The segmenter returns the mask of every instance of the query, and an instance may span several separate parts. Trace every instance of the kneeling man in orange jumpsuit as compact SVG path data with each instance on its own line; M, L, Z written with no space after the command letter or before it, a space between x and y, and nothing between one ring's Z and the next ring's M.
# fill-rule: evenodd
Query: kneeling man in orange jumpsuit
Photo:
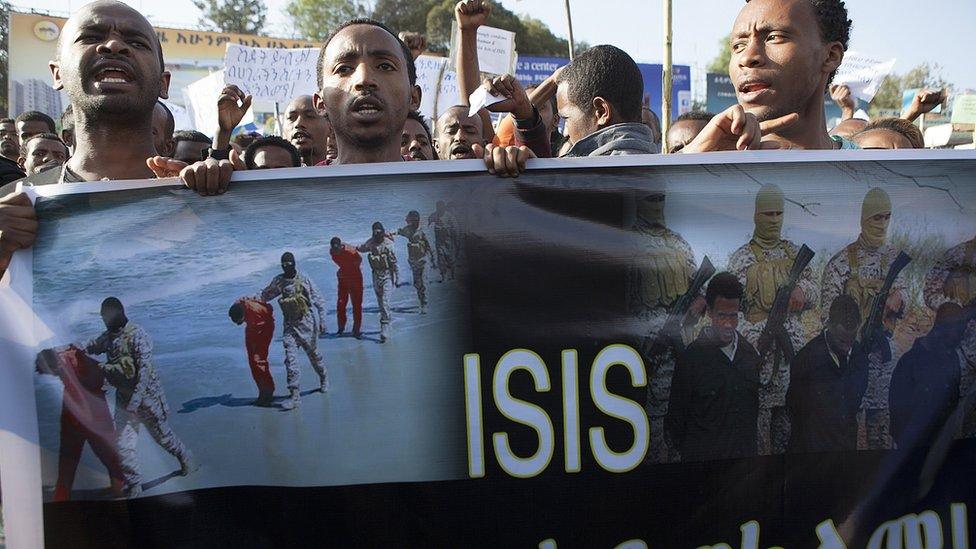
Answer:
M270 372L268 357L269 349L274 333L274 317L272 307L266 302L251 298L241 298L230 307L229 314L231 320L238 325L246 323L245 334L245 343L251 372L260 393L254 405L263 406L271 406L274 390L274 382Z
M80 348L72 345L64 347L44 350L36 356L36 368L39 373L57 375L64 384L60 425L60 443L58 459L58 474L53 501L69 501L72 486L85 443L89 443L95 455L105 466L109 474L112 491L120 495L124 482L119 453L115 445L115 429L103 388L105 377L97 361L91 358Z

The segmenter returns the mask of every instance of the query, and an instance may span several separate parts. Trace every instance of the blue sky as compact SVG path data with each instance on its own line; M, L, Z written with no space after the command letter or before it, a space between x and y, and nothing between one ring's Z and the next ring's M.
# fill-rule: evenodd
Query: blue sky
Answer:
M846 0L854 25L851 49L882 58L897 58L895 72L904 72L920 63L926 62L942 64L942 74L958 88L976 88L976 64L967 53L973 49L972 33L976 27L976 0L934 0L924 3L914 0ZM659 62L662 57L662 33L663 9L661 0L572 0L575 38L594 44L610 43L625 49L640 62ZM728 33L742 3L736 0L674 0L674 62L705 67L718 51L718 40ZM158 25L192 26L198 21L199 13L190 0L125 0L149 16ZM501 0L502 4L513 11L541 19L558 35L566 36L564 0ZM269 7L269 28L276 35L287 35L291 31L284 10L287 0L266 0ZM65 12L82 5L87 0L14 0L14 5Z

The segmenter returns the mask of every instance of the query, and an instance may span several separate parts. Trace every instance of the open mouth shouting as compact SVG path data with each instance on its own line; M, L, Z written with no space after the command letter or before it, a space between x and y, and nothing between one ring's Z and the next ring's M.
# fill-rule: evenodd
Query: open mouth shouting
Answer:
M750 103L759 102L773 93L773 89L770 83L764 80L753 78L749 78L740 83L737 88L739 99L741 103Z
M130 65L124 62L115 60L105 60L97 63L91 72L89 80L97 91L125 91L133 88L136 84L136 80L134 72Z
M381 101L374 96L370 95L357 97L352 103L350 109L353 119L368 123L374 122L380 120L383 115L383 106Z
M475 158L474 152L470 146L465 143L454 143L450 150L450 156L454 159L468 159Z

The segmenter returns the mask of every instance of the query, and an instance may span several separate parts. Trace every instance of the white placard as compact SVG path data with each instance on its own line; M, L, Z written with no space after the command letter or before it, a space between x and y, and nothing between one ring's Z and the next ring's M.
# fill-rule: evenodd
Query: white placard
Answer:
M437 101L441 78L448 62L448 58L424 55L420 55L415 60L417 79L416 83L421 89L422 95L420 109L421 114L430 119L432 125L437 113Z
M224 70L215 72L188 85L184 90L185 102L192 112L192 119L196 130L203 132L209 136L213 136L218 127L217 102L221 92L225 86L224 79ZM246 113L241 121L240 126L254 121L253 108Z
M869 103L878 91L885 78L892 72L896 59L882 60L857 53L858 52L849 51L844 54L844 59L832 83L839 85L847 85L850 89L853 96Z
M482 26L478 29L477 42L477 47L480 71L492 74L515 74L515 33L501 29L486 26Z
M313 94L317 91L316 74L319 50L314 48L255 48L228 43L225 55L224 77L226 84L237 85L246 94L252 95L255 99L287 103L296 96Z

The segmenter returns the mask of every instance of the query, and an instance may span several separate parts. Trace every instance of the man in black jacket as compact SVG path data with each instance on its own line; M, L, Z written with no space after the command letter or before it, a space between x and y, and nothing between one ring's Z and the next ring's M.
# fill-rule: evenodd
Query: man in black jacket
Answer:
M893 373L889 390L889 398L891 410L891 432L898 448L910 448L931 445L942 428L949 420L959 401L959 389L961 373L961 359L958 349L969 317L963 308L956 303L945 302L937 310L934 325L928 334L915 340L913 347L901 357Z
M706 291L707 310L711 323L678 359L672 384L670 408L665 421L665 427L673 443L679 450L683 461L738 458L757 455L759 356L755 349L736 331L743 289L735 275L724 271L712 278Z
M840 295L831 303L827 323L823 332L798 351L791 364L791 380L786 399L792 427L788 451L796 453L855 450L857 445L857 413L868 383L867 359L865 355L851 356L861 318L857 302L850 296Z

